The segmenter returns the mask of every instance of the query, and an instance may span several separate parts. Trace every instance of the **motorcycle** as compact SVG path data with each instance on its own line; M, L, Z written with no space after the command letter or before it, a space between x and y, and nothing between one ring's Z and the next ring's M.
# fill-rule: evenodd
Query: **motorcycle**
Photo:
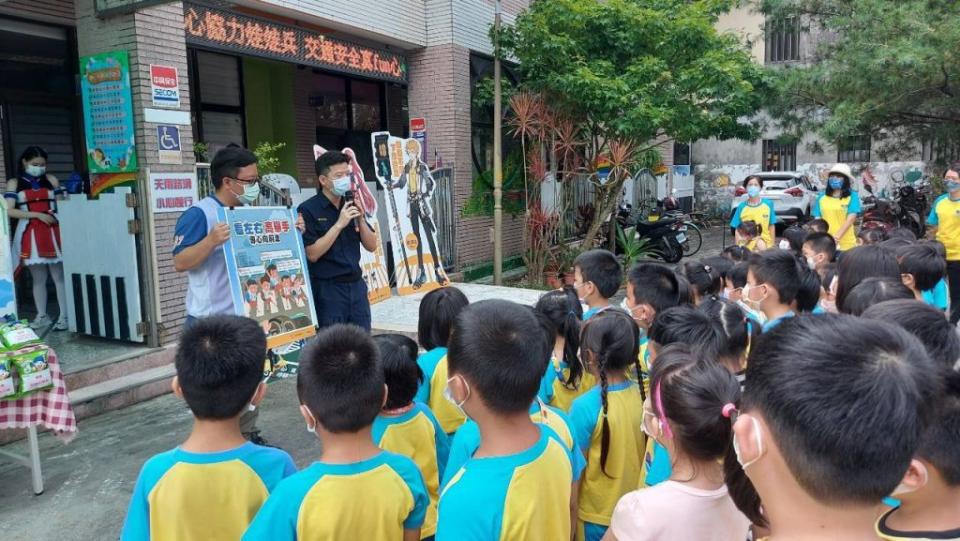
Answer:
M620 227L625 231L630 227L634 227L635 233L639 238L646 238L656 250L664 261L668 263L677 263L683 258L688 239L687 237L688 225L682 215L671 215L660 218L654 221L645 221L635 212L631 205L620 203L617 214L617 220Z
M919 238L925 234L925 219L927 208L927 200L924 186L903 186L898 189L894 200L885 199L874 195L871 185L866 185L865 189L869 194L862 200L863 216L862 229L870 230L875 229L885 233L897 227L902 227L910 230Z

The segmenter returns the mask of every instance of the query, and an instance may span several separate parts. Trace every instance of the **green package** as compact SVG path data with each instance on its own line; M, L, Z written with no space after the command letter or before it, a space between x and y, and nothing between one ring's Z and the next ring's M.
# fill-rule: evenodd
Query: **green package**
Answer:
M28 345L33 344L40 343L40 339L31 327L27 324L23 322L18 321L0 326L0 337L5 347L11 350L16 350Z
M18 376L17 385L17 395L22 395L38 391L49 389L53 387L52 374L47 360L48 348L40 346L16 352L9 357Z
M17 393L11 362L6 358L0 358L0 399L8 398L11 397Z

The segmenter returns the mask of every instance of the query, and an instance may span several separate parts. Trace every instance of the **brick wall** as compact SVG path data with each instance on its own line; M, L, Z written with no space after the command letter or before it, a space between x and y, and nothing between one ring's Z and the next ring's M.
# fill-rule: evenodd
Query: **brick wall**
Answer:
M181 129L181 142L184 165L163 165L158 163L156 125L144 121L144 108L152 106L149 64L160 64L176 66L180 76L181 111L190 111L190 103L186 48L184 38L182 4L178 2L147 8L135 13L100 20L94 15L93 0L76 0L78 47L80 56L121 49L129 51L138 159L141 165L140 194L145 193L146 169L157 172L193 171L194 161L192 147L193 143L191 129ZM160 214L155 217L154 231L159 279L154 285L163 331L161 335L163 344L173 342L179 335L183 319L186 277L173 271L172 255L173 229L179 214ZM152 275L148 271L141 277L145 280L152 280Z

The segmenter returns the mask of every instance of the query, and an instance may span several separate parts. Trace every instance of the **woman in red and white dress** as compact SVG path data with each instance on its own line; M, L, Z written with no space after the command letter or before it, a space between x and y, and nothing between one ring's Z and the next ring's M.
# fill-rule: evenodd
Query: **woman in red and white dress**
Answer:
M56 177L46 173L47 154L41 147L31 146L24 150L18 162L18 178L9 179L4 197L10 217L18 220L12 248L14 267L18 271L23 264L31 272L33 293L37 316L33 323L34 327L45 327L51 324L51 319L47 314L47 276L52 277L56 289L60 311L54 330L66 330L68 325L59 224L56 216L58 195L63 192Z

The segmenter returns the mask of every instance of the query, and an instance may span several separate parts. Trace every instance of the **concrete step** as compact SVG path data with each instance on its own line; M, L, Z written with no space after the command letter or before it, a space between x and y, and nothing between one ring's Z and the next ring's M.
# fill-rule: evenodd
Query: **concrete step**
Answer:
M167 363L160 366L146 369L69 391L70 399L75 415L78 420L115 410L171 392L170 383L175 373L174 364Z
M140 350L121 356L105 359L79 371L65 374L65 381L68 391L72 392L79 389L142 371L172 363L174 353L173 348L159 348L150 350Z

